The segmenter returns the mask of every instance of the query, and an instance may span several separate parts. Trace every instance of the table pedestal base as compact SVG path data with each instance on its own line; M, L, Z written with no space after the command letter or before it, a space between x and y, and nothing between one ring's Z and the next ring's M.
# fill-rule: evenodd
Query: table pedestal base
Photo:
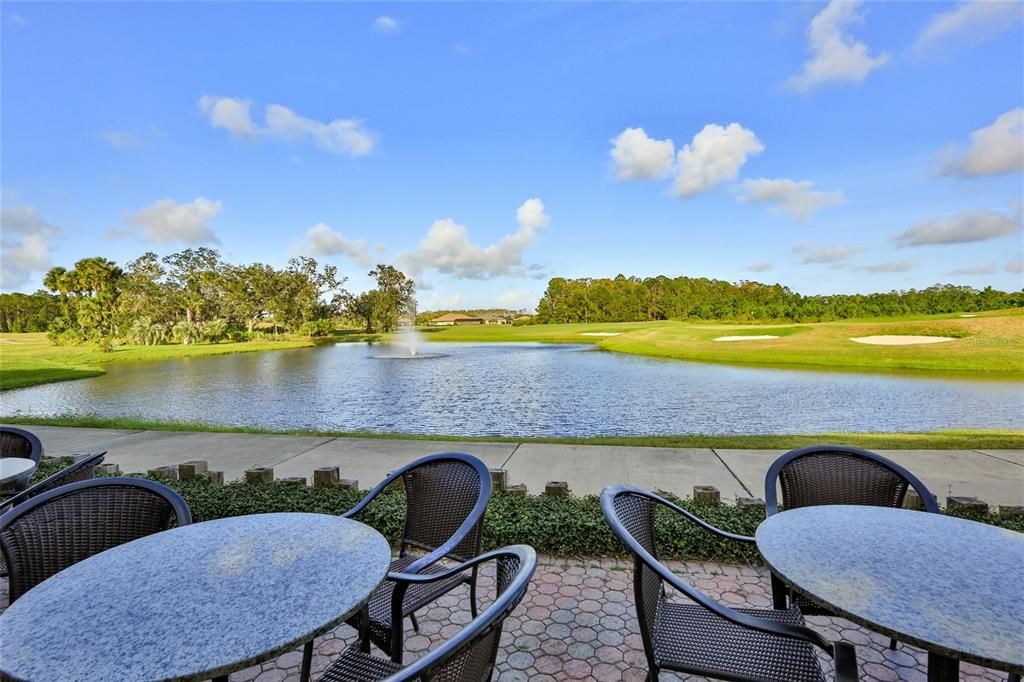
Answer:
M959 678L959 659L951 658L932 652L928 652L928 682L958 682Z

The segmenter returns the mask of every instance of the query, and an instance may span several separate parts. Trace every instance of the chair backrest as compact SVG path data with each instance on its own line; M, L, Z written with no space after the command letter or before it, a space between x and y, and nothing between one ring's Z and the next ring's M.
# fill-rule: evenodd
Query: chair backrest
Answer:
M487 562L495 562L495 600L475 618L444 644L409 666L387 678L385 682L403 682L414 680L445 682L484 682L491 679L499 646L504 622L507 617L521 602L536 567L537 560L534 548L524 545L515 545L493 550L471 561L474 567Z
M655 532L655 512L658 502L657 496L623 486L610 486L601 492L602 507L606 520L613 532L634 556L634 598L644 646L649 658L653 649L653 643L658 624L657 620L658 610L664 596L663 581L650 562L657 560Z
M429 551L436 549L458 533L465 522L472 521L467 531L448 556L460 561L464 561L480 553L483 517L491 492L491 479L486 465L471 454L446 453L420 459L404 468L401 474L404 485L407 505L403 539L403 549L410 546Z
M14 457L32 459L38 464L44 451L40 439L30 432L20 428L4 426L0 428L0 458ZM20 491L26 488L33 472L29 472L11 482L0 484L0 492Z
M782 506L788 509L810 506L839 504L877 506L897 508L902 506L907 492L912 487L918 492L926 511L938 513L939 509L934 496L918 478L899 465L878 454L857 448L837 445L814 445L793 450L783 455L772 464L765 478L766 513L770 515L779 512L777 482L782 490Z
M95 468L101 463L107 453L105 451L82 456L71 464L6 500L0 501L0 511L16 506L34 497L57 487L84 480L88 480L94 477Z
M191 514L185 501L172 489L149 480L124 477L113 477L87 480L58 487L34 497L0 516L0 550L8 566L10 602L14 601L32 587L65 568L107 549L169 528L173 517L179 526L191 523Z

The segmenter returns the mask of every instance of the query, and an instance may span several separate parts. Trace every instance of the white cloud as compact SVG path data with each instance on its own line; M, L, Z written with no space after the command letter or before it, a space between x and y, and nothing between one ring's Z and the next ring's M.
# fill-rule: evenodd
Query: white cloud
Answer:
M349 240L340 233L333 230L326 223L318 223L305 232L304 239L291 245L289 252L292 256L304 255L317 256L325 256L344 255L350 258L357 266L366 267L373 263L365 240Z
M362 156L372 152L375 144L375 136L360 120L340 118L324 122L302 116L281 104L268 104L265 108L263 126L256 125L251 116L251 101L239 98L205 95L199 99L200 110L207 115L212 126L228 130L233 136L251 139L266 138L310 143L331 153L353 156Z
M522 259L524 250L532 244L549 222L549 218L540 199L530 198L516 210L516 218L520 228L515 232L507 235L496 243L482 247L472 243L466 227L458 224L449 218L436 220L431 226L426 236L415 251L399 256L403 267L415 275L424 269L429 268L463 279L486 279L502 275L523 276L537 271L537 266L525 266Z
M986 264L978 266L969 266L955 269L945 273L948 276L974 276L994 274L997 270L995 262L990 262Z
M674 145L671 139L659 140L648 137L643 128L628 128L611 140L613 147L610 153L616 168L616 177L623 180L646 179L659 179L671 174L673 165Z
M806 264L832 264L845 262L862 251L862 247L837 245L822 247L814 247L805 241L793 247L795 253L802 255L802 262Z
M373 29L381 33L390 34L396 34L400 32L400 25L398 21L392 17L384 15L376 18L373 23Z
M0 231L3 235L0 245L0 289L16 289L28 283L33 273L42 272L51 266L51 248L49 240L62 232L57 227L46 221L29 204L10 208L5 208L0 211Z
M115 130L108 131L101 131L97 134L100 138L112 147L118 150L128 150L140 148L145 141L141 135L129 131Z
M765 272L771 270L773 267L773 263L770 261L760 261L750 264L746 269L747 271L756 272Z
M825 192L814 190L812 181L796 181L788 179L771 179L761 178L744 180L743 186L745 193L740 198L743 202L754 203L761 203L778 206L796 219L802 221L807 219L817 210L827 206L845 203L845 195L840 191Z
M23 15L16 13L8 13L7 18L9 23L16 26L24 26L28 25L28 21Z
M906 260L901 261L890 261L857 268L859 270L875 273L898 273L907 272L915 268L917 265L914 261Z
M525 289L513 289L502 293L496 299L499 306L501 307L519 310L522 309L534 309L537 303L538 297L536 293Z
M915 44L916 50L925 50L958 38L981 41L1011 29L1024 19L1024 12L1019 2L1013 1L971 0L957 5L954 9L934 15L922 31Z
M947 149L940 157L937 175L944 176L977 177L1009 173L1024 170L1024 108L1018 107L1001 115L989 126L974 131L970 134L971 144L962 156L955 145Z
M1021 214L1010 215L985 210L973 212L962 212L950 218L938 218L920 221L893 239L901 246L914 246L979 242L998 238L1018 232L1022 229Z
M754 133L735 122L725 127L715 124L709 124L693 137L691 142L680 149L677 156L675 191L678 196L689 197L707 190L718 184L736 178L749 156L760 153L764 148Z
M825 8L813 18L809 26L807 35L811 56L804 64L802 72L787 79L787 86L798 91L807 91L818 85L828 82L862 82L870 72L887 64L891 57L885 52L872 56L867 45L854 39L845 29L850 25L863 22L863 14L859 12L860 0L831 0Z
M182 243L191 245L218 241L208 222L222 211L222 201L213 201L200 197L189 203L179 204L172 199L162 199L126 218L128 224L142 229L141 239L154 244ZM137 231L130 229L108 229L108 236L113 238L134 236Z
M1021 274L1019 273L1024 273L1024 259L1020 258L1016 258L1009 261L1006 266L1006 271L1012 273Z
M200 98L199 103L200 110L209 117L210 124L214 127L226 129L234 136L246 138L252 138L256 136L258 130L250 115L251 100L234 97L225 97L205 95Z

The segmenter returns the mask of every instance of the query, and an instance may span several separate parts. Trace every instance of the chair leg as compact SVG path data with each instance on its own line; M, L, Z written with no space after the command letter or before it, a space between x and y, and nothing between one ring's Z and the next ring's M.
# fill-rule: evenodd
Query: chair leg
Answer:
M311 667L313 652L314 641L310 639L304 646L303 654L300 671L300 682L310 682L311 676Z
M771 575L771 581L773 604L773 609L783 609L787 608L788 602L787 596L788 590L783 582L773 573Z
M1021 682L1021 675L1017 673L1010 673L1007 678L1007 682Z
M409 616L413 627L415 632L419 634L419 629L418 622L416 618L415 613L411 613Z
M474 566L471 573L470 586L470 605L471 615L474 619L478 616L477 599L477 566Z
M896 639L891 639L889 648L892 650L896 650L898 644Z

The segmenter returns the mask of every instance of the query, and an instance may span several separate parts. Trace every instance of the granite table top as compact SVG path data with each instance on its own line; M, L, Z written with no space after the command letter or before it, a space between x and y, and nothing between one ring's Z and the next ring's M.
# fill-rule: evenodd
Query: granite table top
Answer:
M33 459L14 457L8 457L6 458L0 458L0 484L14 480L32 471L37 467L37 463Z
M278 513L227 518L175 528L110 549L65 569L23 595L0 618L0 670L20 680L198 680L218 676L266 660L332 628L356 612L385 577L390 561L390 547L382 535L360 522L322 514Z
M1024 534L950 516L908 510L862 506L833 505L798 508L769 517L756 531L757 546L768 565L791 587L854 622L944 656L1004 670L1024 671L1024 538Z

